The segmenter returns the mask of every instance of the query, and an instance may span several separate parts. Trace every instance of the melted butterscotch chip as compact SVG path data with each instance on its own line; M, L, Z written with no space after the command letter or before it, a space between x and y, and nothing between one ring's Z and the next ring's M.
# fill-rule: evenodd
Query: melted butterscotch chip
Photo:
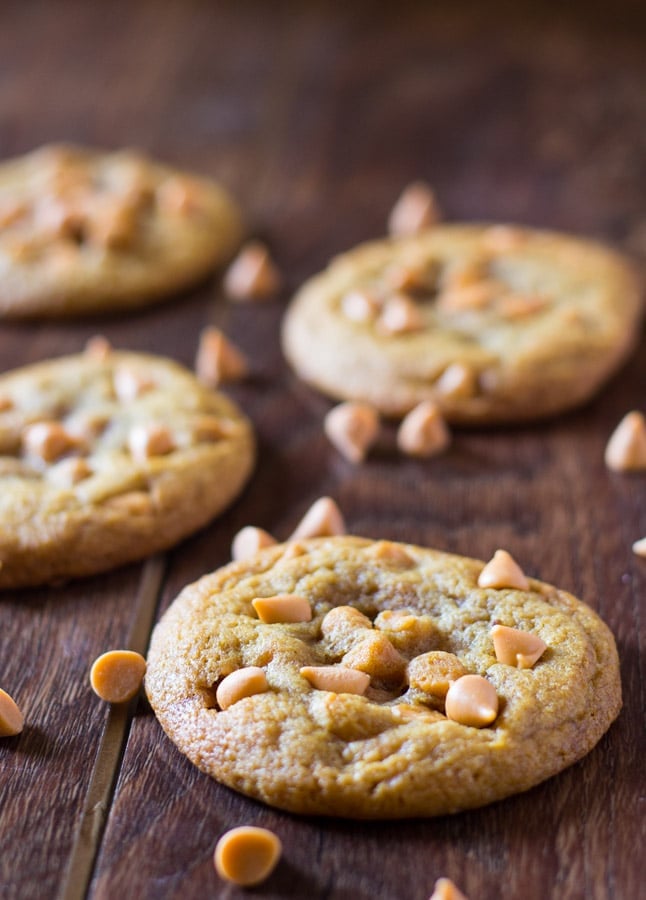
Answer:
M469 672L455 654L441 651L430 651L411 660L408 666L408 680L410 688L432 695L441 699L445 698L451 684Z
M372 682L395 686L401 685L404 681L406 666L406 661L394 647L386 635L375 631L359 641L343 656L341 661L343 665L369 674Z

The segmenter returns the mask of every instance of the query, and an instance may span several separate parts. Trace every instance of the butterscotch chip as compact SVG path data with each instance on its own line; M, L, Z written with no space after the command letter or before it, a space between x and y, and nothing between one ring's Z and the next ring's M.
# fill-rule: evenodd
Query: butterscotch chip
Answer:
M219 839L214 852L214 863L217 873L222 879L244 887L258 884L269 877L279 862L282 852L282 844L277 835L270 830L253 826L240 826L227 832Z
M375 628L385 633L395 648L406 657L410 658L426 652L429 648L437 646L440 639L438 628L433 618L425 614L417 614L407 610L384 610L377 615L373 623Z
M455 654L441 651L430 651L411 660L408 666L408 679L410 687L441 698L445 698L451 684L469 672Z
M259 618L262 622L270 624L292 622L309 622L312 617L312 611L309 600L305 597L295 594L281 594L268 597L259 597L252 600L252 605Z
M111 352L112 351L112 347L109 341L102 335L95 335L86 342L84 350L87 355L98 360L106 360Z
M385 301L377 321L377 329L384 335L397 335L420 331L425 327L424 318L417 305L411 298L404 294L394 294Z
M492 723L497 717L499 703L495 688L488 680L479 675L467 674L451 683L447 692L445 700L445 707L447 717L461 724L477 728L482 728Z
M367 673L373 682L379 682L389 685L399 686L403 683L406 669L406 661L396 649L385 634L378 632L374 632L361 640L344 655L341 661L343 665Z
M140 396L144 393L150 390L155 386L152 378L140 369L138 370L125 366L117 368L114 372L113 381L114 390L118 399L122 402L126 403Z
M226 676L218 686L216 693L216 699L219 706L224 711L242 699L269 690L266 675L262 668L255 666L249 666L237 670Z
M475 585L482 562L402 544L416 561L415 567L387 567L369 552L376 542L351 536L302 540L306 552L287 566L282 560L287 545L269 546L252 559L237 561L185 588L153 631L145 689L166 733L204 772L258 800L302 814L375 818L440 815L478 806L527 789L582 757L610 725L621 705L617 654L611 634L591 609L567 593L532 580L532 590L485 591ZM470 673L449 683L446 717L430 706L442 706L442 698L388 680L401 660L439 651L456 656ZM529 672L495 662L490 631L496 623L511 620L520 631L536 631L549 645L549 654ZM265 669L272 688L231 705L223 715L214 703L213 688L233 671L250 665ZM255 616L252 600L282 593L306 595L312 607L311 622L264 624ZM427 642L396 653L395 636L414 633L413 622L421 623ZM362 655L370 672L346 667L354 656ZM393 658L394 670L382 662Z
M415 561L408 551L403 548L400 544L390 541L377 541L366 554L374 560L379 561L387 565L396 566L406 568L415 565Z
M167 359L112 350L107 354L82 353L0 374L0 395L12 398L12 408L0 414L0 589L41 584L94 574L167 548L206 524L236 496L249 474L255 452L250 424L227 398L203 387L189 371ZM218 441L200 439L196 425L203 418L227 423ZM124 372L134 373L150 385L145 391L114 391Z
M310 508L289 538L290 541L322 536L333 536L345 534L347 529L342 514L334 500L328 497L321 497Z
M300 673L316 690L363 695L370 683L370 677L367 673L341 665L332 666L313 666L301 667Z
M434 193L429 185L421 181L411 183L405 188L391 211L388 221L388 230L391 235L399 237L417 234L433 226L440 220L441 216Z
M478 384L477 375L471 367L458 363L452 363L445 370L435 384L438 394L444 398L450 398L463 399L473 397L477 392L477 388Z
M13 405L13 400L9 397L5 395L0 395L0 412L4 412L13 408L14 404Z
M646 537L637 541L632 544L632 549L635 554L642 557L646 557Z
M234 538L232 544L232 559L235 560L247 559L255 555L259 550L277 543L274 537L263 529L252 526L246 526L237 533Z
M235 252L242 235L241 213L230 197L217 183L205 178L192 178L130 151L107 153L75 147L59 148L49 147L0 164L0 264L3 272L0 288L0 315L10 318L67 317L90 313L102 313L147 305L195 284ZM50 161L57 154L55 167Z
M14 736L22 732L24 725L24 716L20 709L11 696L0 688L0 737L5 737Z
M103 700L110 703L120 703L127 702L135 696L141 687L146 669L146 662L143 656L137 652L125 650L113 650L103 654L96 659L91 667L90 678L92 689Z
M216 387L222 383L235 381L245 378L249 373L249 364L240 350L218 329L211 327L207 327L201 332L195 363L195 368L198 379L208 386Z
M377 317L381 305L374 295L364 290L353 290L344 295L341 300L341 306L344 316L348 319L354 322L368 322L372 321Z
M521 568L507 551L499 549L495 553L493 557L485 566L479 574L477 582L479 587L500 589L511 588L522 590L529 590L529 583Z
M368 404L356 402L348 402L339 405L330 410L324 418L324 428L326 436L342 455L352 462L358 463L363 461L367 453L377 438L379 430L379 416L377 411Z
M491 634L497 660L508 665L516 666L522 669L531 668L543 654L547 648L545 642L537 635L524 631L497 624L492 627Z
M328 267L301 287L286 313L281 336L285 356L301 379L333 398L372 403L383 415L401 417L422 401L435 400L450 425L526 421L552 415L585 403L620 366L637 343L642 306L639 278L625 259L597 244L560 234L515 227L505 233L481 225L438 225L414 236L363 244L334 259ZM384 297L383 306L361 316L361 327L345 314L342 298L362 291ZM394 277L395 272L423 273L425 266L434 273L429 287L422 288L416 278ZM393 313L385 297L391 291L412 291L416 303L396 301ZM474 374L452 381L455 364ZM444 391L442 375L452 372Z
M436 271L435 265L429 264L419 265L401 263L394 265L385 270L383 278L388 286L396 291L407 292L428 292L433 289Z
M438 406L434 401L423 401L406 415L399 427L397 434L397 442L400 449L405 454L418 457L427 458L440 454L449 446L451 440L449 431Z
M433 893L428 900L469 900L456 886L449 878L441 878L436 881Z
M282 280L279 272L272 260L267 247L257 241L253 241L246 244L240 251L238 255L230 265L225 275L223 284L226 293L231 299L239 301L255 301L268 299L277 293L281 286Z
M636 411L631 411L623 418L611 436L605 450L605 462L609 469L621 472L646 470L646 420L643 414Z

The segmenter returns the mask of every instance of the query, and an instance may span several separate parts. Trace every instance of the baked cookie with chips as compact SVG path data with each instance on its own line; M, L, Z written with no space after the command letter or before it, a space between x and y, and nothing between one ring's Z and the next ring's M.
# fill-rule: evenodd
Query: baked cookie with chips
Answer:
M283 351L299 377L334 398L370 402L386 415L402 416L423 401L433 400L449 423L466 424L518 422L549 416L586 402L624 361L638 339L641 305L637 279L629 265L617 254L599 244L556 233L509 226L437 225L416 235L364 244L336 258L325 271L308 281L298 292L286 314L283 330Z
M362 818L426 817L477 807L530 788L582 757L595 745L620 711L621 695L617 655L612 634L591 608L566 592L526 576L508 553L499 550L489 564L412 545L341 536L310 539L266 547L250 558L236 561L185 588L153 631L145 688L161 725L178 748L202 770L233 789L294 813Z
M237 496L250 475L254 460L254 439L250 422L228 398L201 385L193 374L169 359L131 352L117 352L95 341L86 353L38 363L0 375L0 588L42 584L100 572L167 548L206 524Z
M194 284L233 254L242 238L241 214L233 200L216 181L172 169L133 151L101 152L74 146L51 145L0 164L0 316L10 318L68 317L144 306Z

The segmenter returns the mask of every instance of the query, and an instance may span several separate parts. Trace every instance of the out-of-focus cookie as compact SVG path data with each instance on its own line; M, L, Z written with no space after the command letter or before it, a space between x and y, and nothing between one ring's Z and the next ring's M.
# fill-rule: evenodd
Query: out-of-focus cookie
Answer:
M489 564L410 545L345 536L301 540L298 555L289 552L289 544L271 546L246 559L231 564L185 588L156 627L148 656L146 691L160 723L179 749L204 771L230 787L275 806L299 813L368 818L432 816L478 806L527 789L587 754L620 711L621 695L616 648L610 631L589 607L565 592L524 575L508 554L498 553ZM479 581L504 585L511 574L511 581L526 587L479 587Z
M434 401L448 422L464 424L523 421L551 415L585 402L621 364L636 343L641 306L637 279L624 259L601 245L560 234L511 226L438 225L415 236L364 244L333 260L328 269L305 283L287 311L283 329L283 352L301 378L334 398L371 402L383 413L400 417L426 399Z
M0 376L0 588L41 584L102 571L167 548L205 524L232 501L246 482L254 461L254 440L250 423L230 400L200 384L192 374L169 359L134 353L118 352L94 345L88 353L38 363Z
M0 315L9 318L59 317L107 312L146 305L195 283L234 253L242 237L241 213L229 195L214 181L174 170L133 151L101 152L68 145L49 145L24 156L0 164Z

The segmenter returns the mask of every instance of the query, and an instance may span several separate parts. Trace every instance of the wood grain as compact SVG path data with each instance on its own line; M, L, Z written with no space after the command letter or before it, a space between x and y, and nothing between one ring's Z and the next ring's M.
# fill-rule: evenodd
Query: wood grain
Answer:
M486 559L497 546L508 547L528 572L571 590L598 610L617 635L626 705L616 724L585 760L528 793L468 814L421 822L361 823L293 817L252 802L203 777L166 739L144 701L125 715L111 713L88 690L88 666L103 649L146 640L161 578L160 561L50 590L4 593L0 598L0 679L28 715L25 733L0 745L0 895L4 898L239 898L250 893L220 883L210 859L218 834L241 823L264 824L281 834L286 856L270 879L251 895L339 900L425 900L438 876L450 876L472 900L635 900L643 894L642 862L635 848L644 836L643 787L644 604L646 564L629 552L632 541L646 534L646 479L609 474L603 466L603 445L621 414L646 403L646 339L618 377L586 409L536 427L459 432L448 455L427 463L404 460L396 452L393 426L387 424L371 459L358 469L339 457L323 437L321 422L330 402L298 382L283 363L277 338L285 302L296 285L349 245L382 233L390 205L405 182L420 176L433 182L448 217L515 221L570 230L640 249L634 235L646 232L646 53L646 16L639 4L570 3L549 11L540 3L391 4L151 2L6 4L0 9L0 155L10 156L51 138L108 146L139 145L170 161L219 176L240 197L253 231L267 238L287 278L280 300L254 309L225 303L216 277L174 301L131 315L68 323L0 326L1 369L78 349L98 330L118 346L161 352L191 365L199 329L208 322L224 328L253 359L254 378L230 391L254 419L261 455L253 481L236 504L214 524L166 555L160 613L186 583L228 561L231 536L250 522L284 538L316 496L333 494L356 534L404 539Z

